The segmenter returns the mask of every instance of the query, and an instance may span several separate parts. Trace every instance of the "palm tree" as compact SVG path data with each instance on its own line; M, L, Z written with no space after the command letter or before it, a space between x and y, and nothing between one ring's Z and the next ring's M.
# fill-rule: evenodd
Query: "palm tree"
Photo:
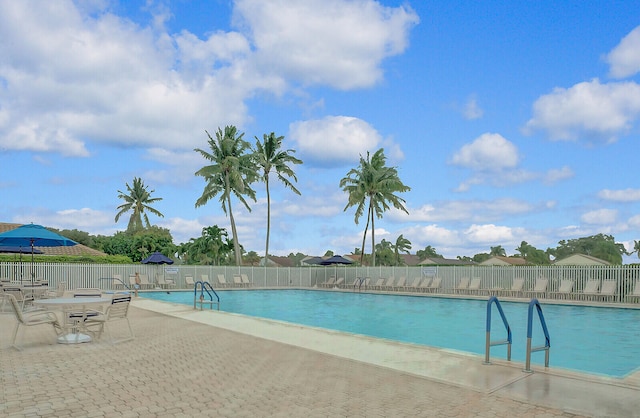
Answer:
M232 194L241 202L250 213L251 209L245 199L245 195L255 201L255 191L249 186L256 178L256 169L252 155L246 152L250 149L250 144L242 139L244 133L239 135L235 126L226 126L224 132L218 127L215 140L206 130L211 153L198 148L194 149L212 164L203 167L194 174L205 178L206 184L202 195L197 200L195 206L199 207L205 204L216 195L220 194L219 200L225 214L229 216L233 236L234 252L236 265L242 265L242 254L232 210L231 199Z
M127 232L131 233L143 230L146 226L147 228L151 227L146 211L160 217L164 217L164 215L150 205L154 203L162 200L162 198L152 198L151 196L156 190L149 191L147 185L146 187L141 179L135 176L131 186L126 182L127 193L118 190L118 198L123 199L125 203L117 207L119 211L114 218L116 223L124 213L132 211L127 228Z
M409 254L412 247L411 242L407 239L403 237L402 233L397 239L394 248L396 261L399 266L401 264L400 253L404 253Z
M364 231L361 258L361 263L364 252L364 244L370 222L372 233L371 239L372 257L372 266L375 266L375 230L374 217L382 218L383 213L390 208L390 204L397 209L401 210L408 214L408 212L404 206L405 200L396 195L396 193L409 191L410 187L403 184L395 167L387 167L383 149L381 147L371 158L368 152L366 159L361 156L359 167L349 171L346 177L340 181L340 186L349 196L348 202L344 209L345 212L350 206L356 206L355 219L356 224L367 206L367 223Z
M634 240L634 247L633 251L629 254L633 254L635 252L640 259L640 241L636 240Z
M301 194L289 179L290 177L297 183L297 178L294 172L287 164L302 164L302 161L294 157L291 153L295 153L295 150L289 149L285 151L280 149L284 138L283 136L276 137L273 132L268 135L264 133L262 144L256 136L256 148L254 151L254 156L256 164L262 172L261 179L265 183L267 199L267 228L265 250L265 267L268 262L270 230L270 209L271 201L270 197L269 178L272 169L278 178L286 187L291 189L295 193L299 195Z
M506 256L506 252L504 248L500 245L493 247L490 248L490 255L493 256Z

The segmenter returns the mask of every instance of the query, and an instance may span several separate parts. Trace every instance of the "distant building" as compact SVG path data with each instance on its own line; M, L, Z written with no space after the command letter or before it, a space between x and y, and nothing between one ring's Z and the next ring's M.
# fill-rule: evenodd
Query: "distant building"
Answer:
M554 261L553 264L556 265L578 266L587 265L611 265L611 263L601 259L591 256L583 254L574 254L559 260Z
M480 263L480 265L487 266L493 265L502 266L523 266L528 264L524 258L516 257L493 256L488 259Z
M418 263L418 265L427 266L462 266L475 265L476 263L472 261L468 261L456 259L450 259L435 257L427 257Z

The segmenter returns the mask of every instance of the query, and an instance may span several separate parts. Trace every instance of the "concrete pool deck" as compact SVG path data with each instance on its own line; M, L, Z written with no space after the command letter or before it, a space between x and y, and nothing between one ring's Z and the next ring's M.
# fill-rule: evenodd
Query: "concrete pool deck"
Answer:
M26 330L21 339L24 350L20 352L7 347L14 322L13 315L0 314L0 416L95 416L118 417L158 416L216 416L231 417L268 416L297 417L344 416L565 417L574 416L627 417L640 415L640 380L637 375L624 379L605 379L576 374L553 372L524 373L521 366L501 364L483 365L479 356L398 343L215 311L196 311L188 306L137 298L133 301L130 316L136 340L112 346L103 340L86 344L57 345L51 328L42 326Z

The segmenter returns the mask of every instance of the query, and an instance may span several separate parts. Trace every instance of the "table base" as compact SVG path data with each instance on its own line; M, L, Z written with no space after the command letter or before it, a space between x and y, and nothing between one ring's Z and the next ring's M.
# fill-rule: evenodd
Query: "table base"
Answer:
M62 335L58 337L57 342L63 344L72 344L90 342L92 337L86 334L78 333L76 334L72 333L70 334Z

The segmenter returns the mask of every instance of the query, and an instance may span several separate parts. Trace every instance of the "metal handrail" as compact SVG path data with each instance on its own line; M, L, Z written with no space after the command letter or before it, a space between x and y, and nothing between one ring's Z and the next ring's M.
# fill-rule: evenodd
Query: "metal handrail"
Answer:
M217 310L219 310L220 302L219 296L212 286L208 281L197 281L194 285L194 309L197 309L197 303L201 304L200 305L200 310L202 310L204 304L210 304L212 310L213 304L217 304ZM198 285L200 285L200 294L199 299L197 295L198 289ZM208 294L209 300L205 300L204 292ZM213 301L213 295L216 297L216 301ZM212 296L211 292L213 292Z
M549 360L550 340L548 331L541 306L537 299L533 298L529 303L528 312L527 337L526 363L524 372L532 372L530 367L531 353L537 351L545 350L545 367L549 368ZM536 306L538 315L543 331L545 338L545 345L531 348L532 337L533 307Z
M491 296L488 301L487 306L486 331L485 364L490 364L490 346L507 344L507 360L511 361L512 334L511 329L497 296ZM503 340L491 341L490 335L491 331L491 307L494 302L501 317L507 333L507 338Z
M356 278L354 281L354 291L356 290L356 286L360 291L360 288L364 279L363 277L356 277Z
M112 280L119 281L126 289L131 290L132 290L122 279L114 277L115 278L100 278L100 280Z

